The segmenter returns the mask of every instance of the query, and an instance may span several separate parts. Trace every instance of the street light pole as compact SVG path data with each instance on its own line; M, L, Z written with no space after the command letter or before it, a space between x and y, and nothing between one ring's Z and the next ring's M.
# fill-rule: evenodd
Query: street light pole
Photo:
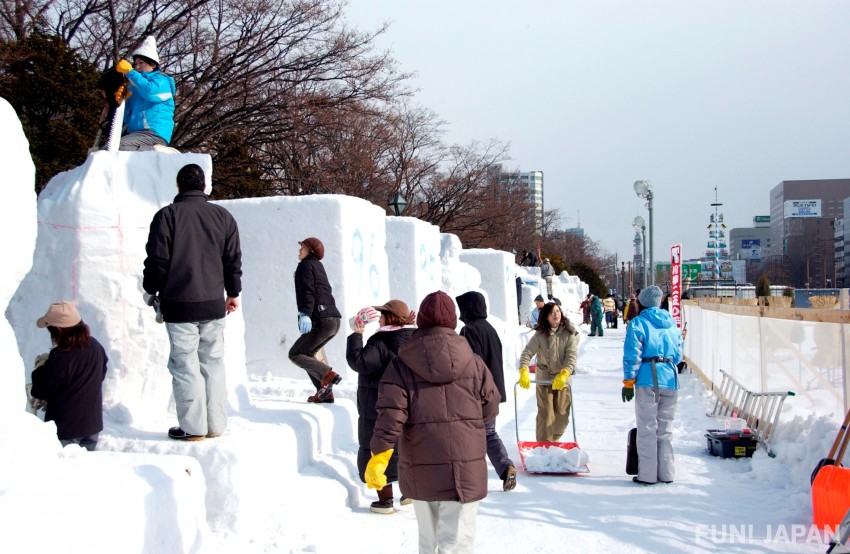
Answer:
M640 180L634 183L634 190L638 196L647 200L647 204L649 219L649 268L650 268L649 285L654 284L654 253L653 246L654 242L653 215L653 192L650 181Z

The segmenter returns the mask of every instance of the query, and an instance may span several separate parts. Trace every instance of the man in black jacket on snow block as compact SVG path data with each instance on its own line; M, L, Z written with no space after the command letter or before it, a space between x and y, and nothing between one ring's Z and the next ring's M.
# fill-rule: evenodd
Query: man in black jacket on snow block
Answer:
M195 441L223 434L227 424L227 396L224 360L224 317L238 308L242 272L240 239L236 222L228 210L209 202L205 192L205 176L201 166L189 163L177 173L177 195L172 204L159 210L153 218L146 247L147 257L144 263L143 287L152 306L158 294L162 317L166 325L171 347L168 366L173 378L172 384L179 426L170 428L168 434L171 439Z

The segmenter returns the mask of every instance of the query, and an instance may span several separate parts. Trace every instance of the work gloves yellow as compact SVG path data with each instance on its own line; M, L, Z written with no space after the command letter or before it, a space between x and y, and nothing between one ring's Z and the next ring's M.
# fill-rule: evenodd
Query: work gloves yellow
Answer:
M570 382L571 378L571 373L569 369L565 368L552 380L552 390L562 390Z
M116 64L115 68L119 73L126 74L133 69L133 65L126 60L122 59Z
M529 368L526 366L524 366L519 369L520 373L519 382L520 386L524 389L529 389L531 382L529 372Z
M386 486L387 480L385 473L390 459L393 453L393 448L378 454L373 454L366 466L364 473L365 480L368 488L379 490Z

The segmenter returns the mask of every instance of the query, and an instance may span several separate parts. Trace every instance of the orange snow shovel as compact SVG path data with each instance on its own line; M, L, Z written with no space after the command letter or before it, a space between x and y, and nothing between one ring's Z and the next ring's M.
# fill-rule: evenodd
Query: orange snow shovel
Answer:
M846 438L848 425L850 425L850 411L849 409L837 434L833 444L826 458L820 460L814 469L811 475L811 483L813 484L818 473L824 466L831 465L837 465L834 457L841 443L845 443L842 447L842 455L838 456L839 463L843 456L843 452L846 447Z
M835 458L831 458L835 450L835 444L830 452L829 458L822 460L823 464L816 468L812 485L813 521L818 528L830 527L835 530L850 507L850 469L845 468L840 465L850 440L850 433L845 430L850 419L845 419L845 423L839 432L842 436L840 448Z

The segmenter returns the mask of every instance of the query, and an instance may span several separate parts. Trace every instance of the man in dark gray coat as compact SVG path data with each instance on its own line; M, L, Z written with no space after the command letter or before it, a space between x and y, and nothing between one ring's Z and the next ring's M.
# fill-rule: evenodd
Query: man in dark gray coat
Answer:
M171 347L168 366L173 378L173 390L179 426L170 428L168 434L171 439L194 441L223 434L227 424L224 354L224 317L238 308L241 289L241 248L237 225L231 214L222 207L209 203L205 190L205 177L202 168L195 164L183 166L177 176L178 194L172 204L159 210L153 218L146 247L147 257L144 263L143 289L153 299L158 296Z

